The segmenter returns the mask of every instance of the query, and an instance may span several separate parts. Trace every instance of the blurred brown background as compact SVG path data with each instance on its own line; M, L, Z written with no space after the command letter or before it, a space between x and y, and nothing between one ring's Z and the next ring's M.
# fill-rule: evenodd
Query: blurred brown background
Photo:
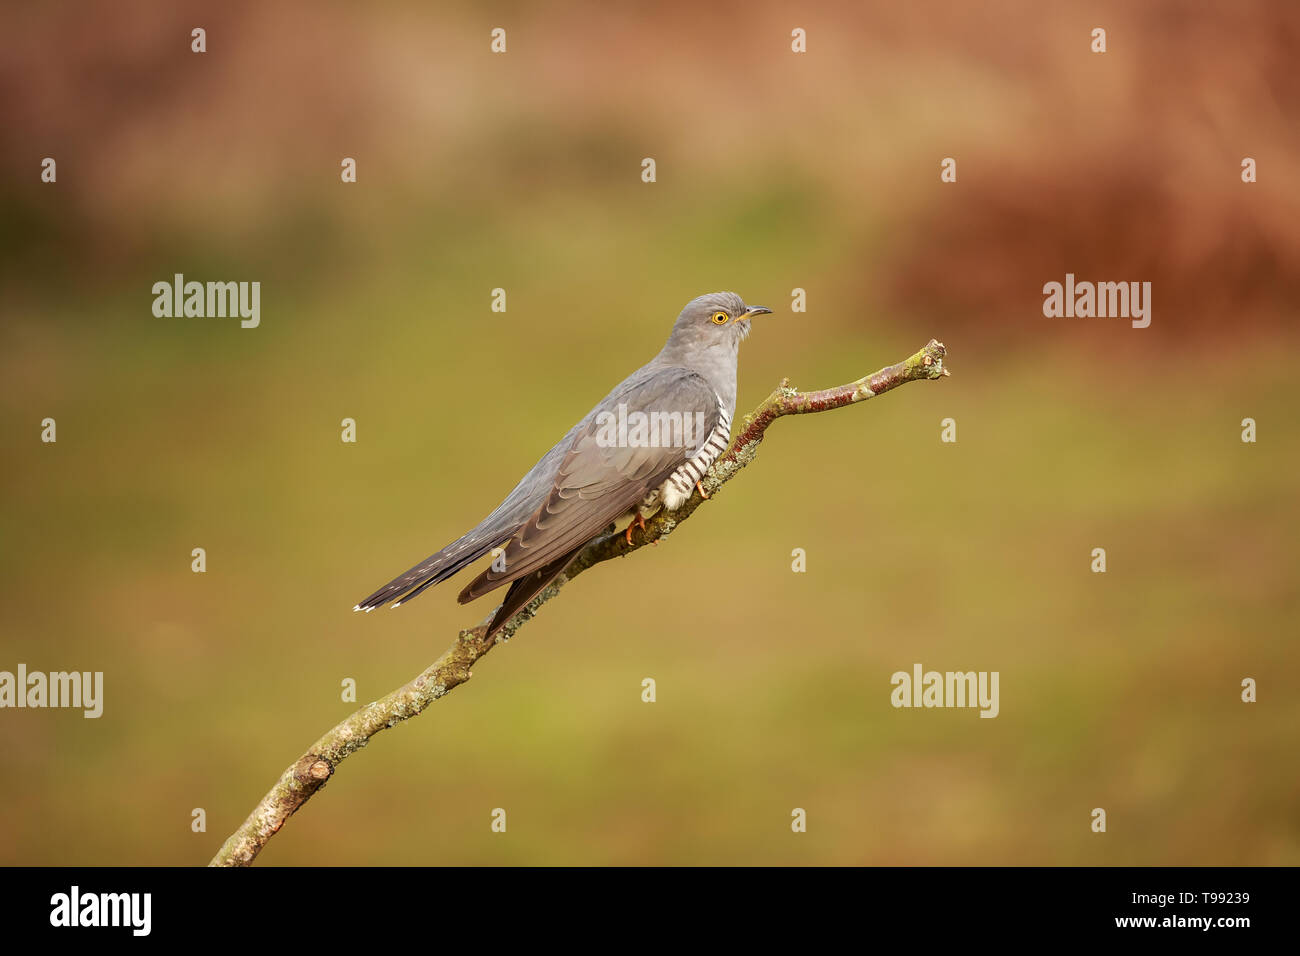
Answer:
M28 5L4 10L0 174L1 669L105 671L105 713L1 711L0 863L204 863L292 759L352 707L338 698L346 676L366 702L412 677L489 607L455 605L456 581L399 610L352 615L353 602L473 525L606 389L654 354L686 300L722 288L774 309L742 351L740 408L753 407L784 374L804 388L840 384L899 359L935 336L948 343L953 379L911 386L866 407L776 424L756 464L666 545L585 575L455 694L354 757L260 857L262 864L617 863L1300 863L1298 670L1296 293L1300 267L1300 7L1284 3L1018 3L643 5L202 4ZM889 675L912 666L1001 672L1001 715L891 709ZM262 323L153 317L151 285L179 271L191 279L261 281ZM1153 321L1043 318L1043 283L1079 279L1152 282ZM342 157L358 159L357 184L339 183ZM488 52L494 26L507 28L508 54ZM358 444L339 442L341 418L358 420ZM1109 572L1089 573L1092 548L1107 548ZM1245 676L1259 681L1259 703L1238 701ZM808 833L790 833L791 808L808 810ZM941 158L957 159L958 182L939 183ZM508 835L488 831L496 806L509 812ZM44 417L58 419L58 444L39 442ZM208 573L190 572L191 548L207 548ZM43 157L57 158L58 183L39 182ZM207 54L190 53L192 27L207 29ZM1088 830L1096 806L1109 811L1107 835ZM808 312L790 313L792 288L808 289ZM658 183L640 182L643 156L657 159ZM1259 183L1240 182L1244 156L1258 161ZM956 445L938 441L944 417L958 421ZM639 702L645 676L658 680L658 703ZM1246 416L1260 423L1257 445L1239 440ZM807 30L808 53L790 53L792 28ZM496 286L508 290L508 313L488 311ZM189 831L193 807L206 808L208 832ZM1107 29L1108 53L1088 50L1096 26ZM807 574L789 570L794 547L808 551Z

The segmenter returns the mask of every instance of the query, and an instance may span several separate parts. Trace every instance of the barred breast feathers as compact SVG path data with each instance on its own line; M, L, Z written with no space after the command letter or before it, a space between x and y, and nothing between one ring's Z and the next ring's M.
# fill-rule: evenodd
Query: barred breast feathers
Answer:
M725 450L730 439L731 417L719 396L718 403L719 420L716 427L698 448L697 453L674 471L658 490L658 496L667 510L676 510L690 497L696 484L704 475L713 463Z

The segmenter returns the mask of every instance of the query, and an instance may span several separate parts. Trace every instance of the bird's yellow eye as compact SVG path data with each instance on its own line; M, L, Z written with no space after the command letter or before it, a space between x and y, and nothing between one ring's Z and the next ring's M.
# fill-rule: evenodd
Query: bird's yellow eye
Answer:
M711 320L714 324L721 325L726 324L730 317L726 312L718 311L711 316Z

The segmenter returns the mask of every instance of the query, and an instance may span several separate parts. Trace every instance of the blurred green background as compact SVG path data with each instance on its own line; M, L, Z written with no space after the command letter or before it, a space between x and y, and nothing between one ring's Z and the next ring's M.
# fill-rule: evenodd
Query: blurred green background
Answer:
M1300 271L1300 8L1287 4L1021 3L647 6L177 4L27 5L4 12L1 348L0 669L105 671L105 712L1 711L0 863L205 863L295 756L355 706L340 701L340 680L355 678L361 703L406 682L491 608L455 604L460 579L399 610L353 615L352 603L473 525L593 402L658 349L686 300L722 288L774 309L742 349L740 411L753 407L783 375L801 387L830 387L901 359L934 335L949 345L952 379L911 385L864 407L775 424L756 463L666 544L585 574L457 692L352 758L260 856L260 864L1066 864L1300 863L1298 666L1296 289ZM891 708L889 675L912 667L1001 672L1001 714ZM1083 279L1152 281L1153 323L1042 317L1042 285L1071 271ZM151 285L179 271L191 279L261 281L262 323L153 317ZM488 32L507 28L508 54L490 54ZM1239 702L1241 678L1258 680L1259 703ZM38 181L43 156L58 159L58 183ZM489 832L492 807L508 810L508 834ZM1240 182L1241 157L1258 160L1259 183ZM1094 26L1107 28L1109 53L1088 51ZM1108 809L1108 833L1090 833L1091 808ZM1107 548L1109 572L1089 573L1092 548ZM338 181L343 156L358 160L357 184ZM808 810L808 833L790 833L791 808ZM939 183L941 158L957 159L958 182ZM190 53L192 27L206 27L208 53ZM489 312L492 288L507 289L508 313ZM44 417L58 420L58 444L39 441ZM792 28L807 30L808 53L790 53ZM358 443L340 442L342 418L357 419ZM207 549L208 573L190 572L193 547ZM658 680L658 702L640 702L642 678ZM938 441L945 417L958 421L957 444ZM640 182L644 156L657 159L658 182ZM1258 444L1239 440L1246 416L1258 421ZM790 312L793 288L807 289L808 312ZM194 807L207 810L207 833L190 832ZM807 573L791 573L793 548L807 550Z

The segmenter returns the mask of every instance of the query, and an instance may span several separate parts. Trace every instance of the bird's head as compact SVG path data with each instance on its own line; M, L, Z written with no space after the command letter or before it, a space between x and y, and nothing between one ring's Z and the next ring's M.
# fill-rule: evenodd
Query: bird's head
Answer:
M673 328L669 343L685 349L695 350L720 345L735 347L749 334L752 316L770 314L772 310L759 306L749 306L733 292L718 292L704 295L692 300L681 312Z

